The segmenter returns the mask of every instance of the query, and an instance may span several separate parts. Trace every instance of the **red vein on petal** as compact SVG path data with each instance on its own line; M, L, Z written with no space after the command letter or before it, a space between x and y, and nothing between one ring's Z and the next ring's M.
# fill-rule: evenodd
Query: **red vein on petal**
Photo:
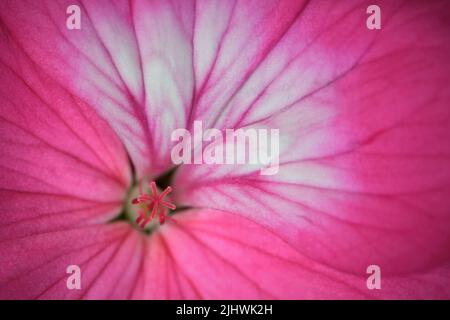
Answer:
M122 239L104 265L104 268L101 269L99 273L98 272L94 278L95 280L91 281L88 285L83 291L83 292L79 298L84 299L87 295L93 286L96 282L96 280L98 280L108 267L108 266L116 257L123 245L129 237L133 234L134 230L131 228L129 228L128 232Z
M181 299L183 299L182 290L179 282L178 273L180 273L186 280L191 287L192 289L199 299L204 299L199 290L195 285L191 278L186 275L182 270L175 258L170 249L170 246L161 233L160 236L161 241L163 246L167 252L170 259L173 263L174 268L174 272L179 290L180 291ZM178 271L179 272L176 272L175 267L177 267Z

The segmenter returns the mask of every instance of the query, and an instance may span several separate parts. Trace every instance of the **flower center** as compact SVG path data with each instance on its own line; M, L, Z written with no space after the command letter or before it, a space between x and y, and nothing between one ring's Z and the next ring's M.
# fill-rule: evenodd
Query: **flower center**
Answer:
M144 181L140 180L137 187L133 189L127 202L127 216L133 221L142 229L149 230L157 226L156 218L157 216L160 224L164 224L166 218L171 218L167 216L169 210L175 210L176 206L170 202L170 200L165 198L172 192L172 188L169 185L165 190L160 193L155 181L150 182L150 188L144 185Z

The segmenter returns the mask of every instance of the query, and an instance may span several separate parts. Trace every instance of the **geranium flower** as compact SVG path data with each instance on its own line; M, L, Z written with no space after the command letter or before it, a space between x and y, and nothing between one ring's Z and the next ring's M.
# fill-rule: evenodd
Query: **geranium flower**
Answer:
M50 299L283 298L450 298L450 208L450 146L449 142L450 9L448 1L376 1L381 10L381 30L366 28L368 2L350 1L100 1L5 1L0 1L0 176L0 298ZM193 120L201 120L207 128L275 128L280 130L280 168L276 175L261 175L257 167L245 165L172 165L170 132L178 128L192 129ZM162 221L156 218L136 226L149 216L149 207L138 207L170 185L173 191L162 200L178 209L165 208ZM66 28L67 6L75 4L81 8L81 30ZM67 266L78 265L81 271L81 290L67 289ZM381 289L368 290L366 269L373 264L381 269ZM156 180L155 194L149 191Z

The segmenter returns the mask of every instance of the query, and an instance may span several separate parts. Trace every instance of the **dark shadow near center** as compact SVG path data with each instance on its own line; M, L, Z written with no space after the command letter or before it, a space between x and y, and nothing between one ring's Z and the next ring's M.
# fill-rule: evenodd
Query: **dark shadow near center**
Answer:
M168 187L172 183L175 173L178 168L178 166L176 166L168 170L156 178L155 181L158 187L162 190L163 190Z

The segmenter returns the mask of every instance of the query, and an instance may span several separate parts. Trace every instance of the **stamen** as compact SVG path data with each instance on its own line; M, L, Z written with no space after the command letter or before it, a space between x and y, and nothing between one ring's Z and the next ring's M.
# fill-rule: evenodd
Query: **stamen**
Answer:
M142 180L138 183L139 197L132 199L131 203L134 205L139 205L142 207L138 212L138 216L136 220L136 224L143 228L152 220L158 215L159 221L161 225L165 222L166 218L166 214L167 208L175 211L176 206L169 202L163 200L168 194L172 192L172 188L169 186L158 196L156 183L153 180L151 183L151 190L152 194L151 195L143 193Z

